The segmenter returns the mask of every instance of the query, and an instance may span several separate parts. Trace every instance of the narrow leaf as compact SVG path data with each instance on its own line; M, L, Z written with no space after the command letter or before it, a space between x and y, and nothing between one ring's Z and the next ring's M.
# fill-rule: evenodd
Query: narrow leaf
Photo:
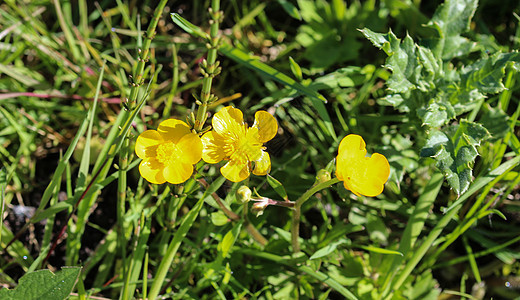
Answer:
M239 234L241 229L242 223L238 223L234 225L232 229L228 231L221 241L217 247L217 249L220 253L221 257L223 258L227 257Z
M398 251L385 249L373 246L355 245L354 244L351 246L356 247L369 251L370 252L371 252L383 254L396 255L403 256L403 253L402 253Z
M302 20L302 17L298 9L293 4L286 0L277 0L277 1L282 7L287 14L293 18L298 20Z
M309 259L311 260L316 259L327 256L328 255L336 250L339 245L341 245L345 244L349 242L349 240L345 239L341 239L324 247L316 251Z
M194 36L201 38L205 38L207 37L206 33L201 30L200 28L193 24L188 21L176 13L171 13L171 17L174 23L188 33Z
M319 115L325 123L326 128L330 136L337 139L330 117L324 104L328 100L316 91L297 82L293 79L277 70L259 61L259 59L246 53L241 50L226 43L223 43L219 49L220 52L226 56L250 69L251 69L288 87L292 88L301 94L308 97L311 101Z
M280 197L286 201L289 201L286 191L281 182L280 182L269 174L268 173L266 179L269 184L275 191Z

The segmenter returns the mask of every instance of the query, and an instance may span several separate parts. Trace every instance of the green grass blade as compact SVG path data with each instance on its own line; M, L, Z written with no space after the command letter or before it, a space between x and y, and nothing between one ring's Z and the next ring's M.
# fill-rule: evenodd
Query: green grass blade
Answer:
M467 240L467 236L462 236L462 240L469 259L470 267L477 283L479 283L482 281L477 263L472 249Z
M504 163L497 168L489 172L488 175L478 178L460 198L456 202L447 212L432 230L417 250L415 250L412 257L405 266L394 283L391 287L391 290L398 290L416 266L433 244L437 238L449 222L461 208L464 201L494 179L516 166L520 163L520 156L519 156Z
M134 249L133 256L130 262L129 272L129 276L126 277L126 281L124 286L122 295L121 299L131 299L136 289L136 283L139 278L143 264L144 257L147 252L148 244L148 239L150 235L151 231L151 223L152 219L151 216L146 216L143 214L140 221L140 230L137 236L138 240L136 244L136 248Z
M162 259L160 264L155 275L154 280L149 292L148 299L156 299L158 295L166 277L168 269L169 269L177 251L182 241L193 224L199 213L204 203L204 198L206 197L201 197L195 205L186 216L183 220L181 224L175 234L166 252L166 256Z
M300 259L305 259L305 255L296 261L292 259L265 252L261 252L256 249L247 249L243 248L236 251L238 252L262 258L273 261L277 263L282 264L291 268L297 270L310 276L326 284L338 292L342 295L347 299L353 300L358 299L354 294L344 287L330 276L325 273L315 270L307 266L297 266L296 264L301 263Z
M328 101L321 94L314 90L299 83L290 77L279 71L263 63L257 58L246 53L239 49L234 47L224 42L219 49L220 52L238 63L258 73L276 81L286 86L295 90L301 94L308 97L311 100L314 107L324 122L330 136L337 139L332 122L324 104Z
M7 175L5 169L6 168L0 168L0 242L2 239L2 235L3 219L5 203L5 191L7 184Z
M410 216L410 218L402 235L401 242L400 240L398 251L403 254L403 257L399 256L394 257L389 271L386 275L382 290L384 295L389 292L388 288L398 269L398 267L413 248L416 240L424 227L424 224L428 216L431 207L435 201L444 180L444 176L439 173L435 173L419 198L413 212Z

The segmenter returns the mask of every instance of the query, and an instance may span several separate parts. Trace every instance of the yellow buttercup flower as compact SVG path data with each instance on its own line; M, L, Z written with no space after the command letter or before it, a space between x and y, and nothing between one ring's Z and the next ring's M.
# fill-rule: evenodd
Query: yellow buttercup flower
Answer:
M160 123L157 130L148 130L140 134L136 142L135 151L138 157L143 159L139 166L140 174L148 181L155 184L161 184L167 181L173 184L177 184L185 182L193 174L193 165L200 161L202 154L202 143L200 137L191 131L190 127L185 122L174 119L169 119Z
M338 154L336 162L336 175L338 179L344 182L344 187L357 195L363 195L372 197L381 194L385 184L389 177L390 171L390 167L388 161L384 155L375 152L370 158L366 156L367 152L365 142L361 136L350 134L343 138L339 145Z
M278 128L275 118L266 111L260 111L256 112L254 125L250 127L244 122L242 112L238 109L231 107L225 107L215 114L212 119L213 131L208 132L202 136L203 149L202 158L206 163L217 163L223 160L229 160L220 170L223 176L227 179L234 182L238 182L247 178L251 172L256 175L266 175L270 170L271 164L269 154L265 151L264 143L270 140L276 135Z

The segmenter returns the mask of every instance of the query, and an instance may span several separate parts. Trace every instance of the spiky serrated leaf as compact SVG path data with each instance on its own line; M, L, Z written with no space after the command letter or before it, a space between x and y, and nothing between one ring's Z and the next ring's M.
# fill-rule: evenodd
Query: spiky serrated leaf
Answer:
M438 32L438 38L432 40L432 48L436 54L438 56L448 60L454 57L469 53L475 44L471 42L467 39L460 36L461 33L467 32L470 28L470 23L478 4L478 0L447 0L438 7L429 23L426 26L433 28Z
M392 71L392 76L387 80L388 89L394 93L405 93L415 88L415 85L409 80L412 79L417 67L417 60L415 52L415 45L411 37L407 36L402 43L391 30L388 34L376 33L366 28L360 31L377 47L385 51L388 56L385 67Z
M392 55L390 55L385 66L392 71L392 75L387 82L389 90L398 93L404 93L415 88L415 84L411 80L413 80L415 75L419 73L417 69L418 67L415 49L415 44L408 34L401 44L400 40L391 33L391 39Z
M481 142L489 137L489 132L480 124L465 120L461 120L459 124L450 126L441 131L437 130L432 131L425 146L421 151L421 156L426 157L433 157L436 161L436 165L443 173L447 181L455 192L459 195L465 192L472 180L472 165L478 153L477 148Z
M431 127L439 127L447 123L451 118L455 117L455 113L453 108L449 102L441 101L437 102L433 102L417 110L417 114L424 123L421 125L425 125Z
M511 53L498 53L490 57L487 57L479 60L473 64L466 67L462 70L461 79L461 87L466 90L472 90L476 89L482 93L498 93L504 90L504 86L501 79L504 77L505 67L509 64L520 62L520 53L516 52Z
M443 75L442 64L442 60L435 57L432 51L428 48L420 46L417 46L417 50L418 56L422 65L423 65L427 75L428 75L429 79L434 79L437 75L441 76Z

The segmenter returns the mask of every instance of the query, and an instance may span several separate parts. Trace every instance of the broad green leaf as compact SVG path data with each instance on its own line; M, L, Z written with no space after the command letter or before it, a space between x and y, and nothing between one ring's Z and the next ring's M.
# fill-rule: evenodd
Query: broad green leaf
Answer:
M312 0L299 0L297 1L300 11L301 15L304 21L308 23L313 22L321 23L325 20L319 15L318 11L317 2Z
M22 277L20 278L18 286L11 290L4 289L0 290L0 298L7 300L15 300L22 299L26 300L41 299L66 299L72 291L80 273L81 269L80 267L65 267L60 271L53 273L49 270L40 270L27 273Z
M381 218L374 212L366 212L366 228L369 235L370 240L378 244L387 244L388 237L389 231L387 227Z
M436 58L432 51L428 48L420 46L417 46L417 51L418 57L420 61L423 66L425 71L428 76L428 79L433 79L439 76L443 76L442 63L442 59Z
M440 285L437 282L433 277L432 272L425 272L417 277L416 281L411 289L405 289L403 294L407 297L406 299L436 300L440 294L441 290L438 286Z

